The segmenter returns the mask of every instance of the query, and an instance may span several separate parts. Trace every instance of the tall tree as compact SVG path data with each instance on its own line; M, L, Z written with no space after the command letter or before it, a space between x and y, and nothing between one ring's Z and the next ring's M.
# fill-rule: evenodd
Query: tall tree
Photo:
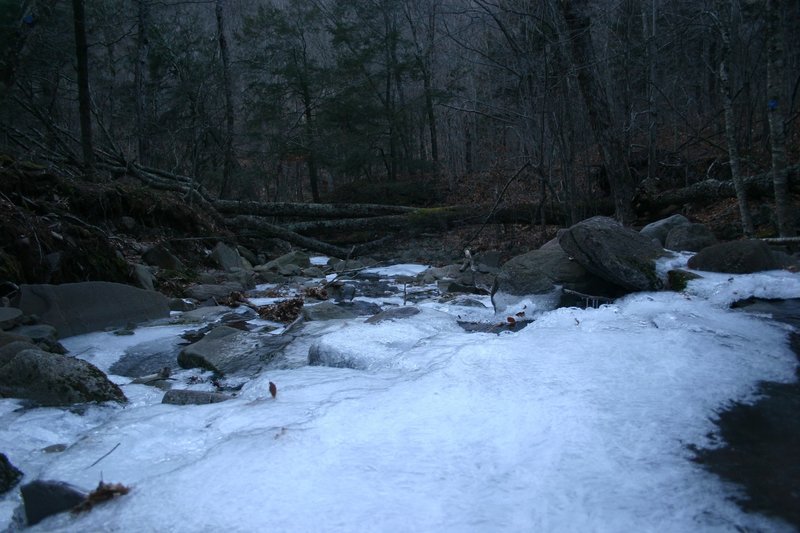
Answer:
M137 29L136 56L134 69L135 87L135 120L137 147L137 159L142 164L149 164L147 121L147 81L149 49L150 45L148 33L150 24L150 0L137 0Z
M434 107L434 92L432 80L433 74L433 60L439 1L422 0L415 2L405 2L405 14L413 39L415 62L423 83L423 92L425 103L425 114L427 118L430 141L430 152L435 174L439 173L439 155L437 125L437 120Z
M773 179L777 221L780 237L795 236L795 223L793 211L791 207L788 189L788 180L786 168L786 144L784 126L784 111L787 101L783 91L784 75L784 44L781 12L780 14L781 3L777 0L767 0L767 28L769 43L767 62L767 97Z
M619 128L614 125L607 93L596 71L596 58L590 32L591 20L587 12L586 0L560 0L561 10L567 26L573 65L576 71L580 89L589 117L589 121L600 149L601 156L606 170L614 202L616 217L625 225L633 224L636 217L632 204L635 191L635 184L629 168L623 145L619 137Z
M91 101L89 82L88 49L86 33L86 18L83 0L72 0L75 38L79 103L79 110L81 134L81 143L84 169L87 175L94 177L95 172L95 166L92 136Z
M256 118L270 123L275 146L274 153L278 158L300 158L306 163L313 202L320 202L319 180L322 147L319 138L318 114L328 85L328 74L320 56L318 43L323 29L319 10L313 5L294 4L282 9L272 6L260 6L254 16L246 18L242 34L243 41L251 51L245 63L248 67L250 83L248 87L252 108L257 109Z
M749 236L755 232L748 202L746 187L741 172L739 145L736 133L735 118L733 104L733 92L729 65L731 52L731 12L733 5L731 1L721 0L715 0L717 23L721 40L721 48L718 69L723 105L726 137L731 175L735 187L742 225L744 235Z
M220 190L220 197L225 198L230 195L232 170L234 162L233 145L234 123L233 95L229 52L225 29L224 8L226 0L216 0L215 9L220 57L221 57L223 80L223 87L225 102L225 125L223 175Z

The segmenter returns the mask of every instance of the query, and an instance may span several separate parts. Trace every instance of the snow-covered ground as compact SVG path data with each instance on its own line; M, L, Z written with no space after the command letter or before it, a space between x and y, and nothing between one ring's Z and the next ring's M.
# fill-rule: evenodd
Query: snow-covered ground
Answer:
M660 531L789 531L780 521L741 512L729 499L737 492L689 460L688 444L707 445L713 413L729 401L750 398L758 380L793 381L796 361L786 342L787 327L726 307L730 302L747 297L800 297L800 275L783 271L741 276L704 274L683 293L639 293L596 309L565 308L545 313L525 329L497 334L464 332L457 324L458 316L497 322L506 320L474 302L422 303L420 315L368 325L361 319L312 325L316 338L296 340L304 351L311 343L351 367L307 366L269 370L244 386L238 398L219 404L199 406L161 405L162 391L142 385L124 385L128 406L91 406L82 414L51 408L18 410L18 400L0 400L0 450L31 479L59 479L90 490L101 480L132 486L131 493L81 516L61 515L46 520L30 531ZM132 338L99 333L65 340L65 346L106 370L137 337L144 341L176 333L164 327L138 330ZM0 501L0 531L9 524L19 498L16 490ZM55 443L69 446L62 453L44 453L42 449ZM412 274L417 269L404 266L383 275ZM278 384L277 399L270 398L268 381Z

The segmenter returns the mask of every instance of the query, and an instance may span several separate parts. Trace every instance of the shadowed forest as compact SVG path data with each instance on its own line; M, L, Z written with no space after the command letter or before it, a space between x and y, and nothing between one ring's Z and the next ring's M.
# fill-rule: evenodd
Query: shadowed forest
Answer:
M552 214L564 226L611 207L625 223L635 222L634 197L714 179L739 179L786 167L797 160L798 87L800 83L800 3L755 1L613 0L605 1L447 0L310 0L305 2L179 1L2 1L2 149L7 153L50 162L102 180L136 166L190 179L214 197L289 202L338 202L422 205L494 201L503 192L528 206L530 222L543 222ZM794 233L788 222L776 221L785 236ZM744 214L744 233L754 231Z

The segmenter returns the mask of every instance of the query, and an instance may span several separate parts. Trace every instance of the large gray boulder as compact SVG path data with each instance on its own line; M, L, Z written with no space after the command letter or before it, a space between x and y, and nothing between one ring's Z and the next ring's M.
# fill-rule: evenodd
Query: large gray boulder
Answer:
M665 243L665 248L676 251L686 251L697 252L707 247L718 243L717 239L708 227L703 224L695 223L691 223L686 225L681 225L674 228L668 233Z
M67 337L144 321L168 317L170 312L168 299L160 293L145 290L122 284L107 282L81 282L58 285L21 285L17 305L26 315L36 314L41 321L56 328L59 338Z
M658 241L662 247L665 245L667 237L671 230L678 227L689 225L690 221L685 216L677 214L664 219L656 221L647 225L640 230L640 234L641 234L652 240L654 239Z
M210 257L217 263L222 270L226 271L230 271L234 269L241 269L245 268L245 263L240 255L238 250L230 247L221 242L218 242L212 252Z
M699 252L688 261L689 268L697 270L740 274L779 269L785 264L775 255L767 244L759 240L751 239L723 243L708 247Z
M553 299L558 299L558 293L554 293L558 287L584 294L603 297L614 297L622 292L620 288L591 273L566 253L557 242L515 257L502 266L492 287L492 303L497 311L519 301L521 297L532 295L550 295ZM561 293L562 305L565 303L563 293ZM566 303L571 303L571 299L567 298Z
M185 269L185 267L181 261L167 248L159 243L146 250L142 255L142 259L146 264L164 269L177 271Z
M612 218L598 216L580 222L571 227L560 236L559 243L564 251L590 272L611 283L632 291L659 290L663 285L655 270L655 260L664 255L665 251L646 236L624 227Z
M559 246L551 246L546 248L532 251L513 258L503 265L495 280L492 293L501 292L513 295L543 294L551 292L557 284L568 289L588 294L602 295L613 289L608 283L591 273L575 260L570 259L569 255Z
M278 352L290 343L294 337L290 335L278 335L258 334L244 331L226 326L220 326L210 331L201 340L183 348L178 357L178 364L183 368L203 368L221 375L231 374L239 372L257 372L264 365L274 358Z
M8 361L0 367L0 396L12 397L31 400L41 405L52 406L67 406L77 403L114 401L122 403L128 401L120 388L109 380L104 373L86 361L63 355L47 352L37 349L26 349L18 352Z

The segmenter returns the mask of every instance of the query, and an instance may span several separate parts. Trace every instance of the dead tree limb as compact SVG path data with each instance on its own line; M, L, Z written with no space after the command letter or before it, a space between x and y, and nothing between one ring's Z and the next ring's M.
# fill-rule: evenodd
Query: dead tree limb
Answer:
M737 197L733 181L711 180L700 181L688 187L666 191L652 195L640 195L637 202L641 205L657 206L679 205L691 202L713 200L721 198L732 198ZM768 171L760 174L743 178L743 183L749 194L772 195L772 173ZM794 165L787 168L793 190L800 189L798 174L800 170L800 165Z
M213 202L215 208L221 213L230 214L278 217L319 218L347 218L370 217L410 213L416 210L411 207L382 205L376 204L325 204L311 203L307 204L297 203L278 202L264 203L247 201L217 200Z
M267 222L261 218L245 215L240 215L233 218L224 220L229 227L244 227L257 230L266 236L278 238L307 249L323 253L330 256L339 257L344 257L349 253L348 249L333 245L308 237L304 236L280 226Z

